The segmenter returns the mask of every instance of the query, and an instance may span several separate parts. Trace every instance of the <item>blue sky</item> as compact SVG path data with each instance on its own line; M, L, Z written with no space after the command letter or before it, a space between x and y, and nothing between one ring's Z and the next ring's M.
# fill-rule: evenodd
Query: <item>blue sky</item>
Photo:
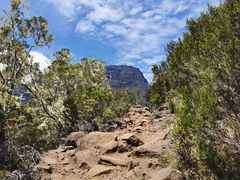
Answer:
M48 22L51 33L56 37L50 48L46 48L34 50L33 54L35 57L36 61L40 62L42 68L47 66L46 57L51 57L54 53L62 48L69 48L76 58L72 62L79 62L82 58L91 56L96 59L101 59L109 65L131 65L140 69L146 78L150 83L152 79L152 73L151 68L153 64L158 64L162 61L166 61L166 54L165 50L167 43L171 40L175 40L183 34L186 30L186 19L198 17L203 10L206 10L208 4L215 6L219 5L222 0L129 0L25 0L30 8L25 14L43 16ZM0 0L0 7L8 9L9 0Z

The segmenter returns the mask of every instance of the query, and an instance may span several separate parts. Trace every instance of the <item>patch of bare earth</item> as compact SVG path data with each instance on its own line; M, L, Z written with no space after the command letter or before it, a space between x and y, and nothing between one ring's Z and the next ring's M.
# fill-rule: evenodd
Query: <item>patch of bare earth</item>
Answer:
M185 179L181 173L171 168L172 148L171 150L172 143L169 137L169 133L175 118L166 105L164 106L157 111L151 113L147 107L135 106L130 109L127 118L120 119L122 126L113 132L92 132L88 134L84 134L83 132L75 132L70 134L65 140L65 141L58 149L52 150L42 154L42 160L38 165L37 169L45 174L42 178L44 180L82 180L89 179L96 180L100 179L109 180L156 180Z

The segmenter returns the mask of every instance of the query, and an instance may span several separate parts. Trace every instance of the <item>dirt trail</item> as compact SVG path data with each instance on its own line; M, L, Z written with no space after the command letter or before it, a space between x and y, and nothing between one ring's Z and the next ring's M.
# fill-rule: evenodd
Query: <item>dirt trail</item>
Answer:
M176 179L184 179L184 176L179 172L170 168L172 151L172 143L169 137L169 133L175 118L171 113L167 106L163 106L157 111L151 113L147 107L135 106L130 109L127 117L119 120L120 127L113 132L93 132L85 135L83 132L76 132L72 133L67 137L62 145L58 149L52 150L42 154L42 159L37 168L40 171L44 172L43 180L82 180L89 179L96 180L100 179L109 180L143 180L147 179L151 180Z

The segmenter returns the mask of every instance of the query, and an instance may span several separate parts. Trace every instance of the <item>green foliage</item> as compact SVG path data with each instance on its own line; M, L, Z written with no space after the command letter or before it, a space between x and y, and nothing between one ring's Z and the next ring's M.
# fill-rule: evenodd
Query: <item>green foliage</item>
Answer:
M24 0L17 1L13 0L11 2L11 9L8 13L6 10L3 10L5 16L0 17L0 45L1 43L0 52L0 64L1 62L0 80L1 92L6 92L10 94L15 90L17 86L21 85L21 82L26 80L26 75L29 75L29 77L36 75L38 69L38 65L33 63L30 54L31 50L37 47L42 47L50 44L53 40L53 36L49 34L49 30L47 24L47 22L44 18L35 16L31 18L26 17L24 13L23 9L28 7L27 6ZM25 48L28 41L32 41L35 43L27 49Z
M91 58L85 58L80 61L80 63L75 64L71 64L71 59L73 56L68 49L63 49L60 51L55 53L55 60L53 60L51 66L48 67L43 74L40 83L35 84L35 86L28 88L32 95L32 98L28 105L34 110L34 117L40 121L41 121L40 128L52 132L53 142L56 142L61 137L73 131L77 131L80 126L86 122L90 122L96 118L101 117L105 106L107 105L111 98L110 88L104 75L105 73L105 65L102 61Z
M168 78L167 71L168 73L168 64L165 62L161 62L160 66L154 65L153 64L152 71L154 75L152 84L150 88L147 92L145 96L147 100L148 101L150 102L152 107L158 108L163 103L166 101L166 94L169 89Z
M135 105L139 103L139 89L136 89L132 91L129 89L127 88L120 91L114 90L112 90L113 96L113 98L110 104L111 109L115 112L116 113L114 113L116 117L123 117L128 111L132 105Z
M101 131L102 124L110 120L111 121L126 114L131 105L139 103L140 89L137 88L131 92L128 88L122 91L115 91L111 89L105 76L106 70L106 66L103 61L90 58L84 58L78 63L72 65L71 61L74 56L67 48L55 53L51 65L41 72L37 63L33 63L33 58L29 53L35 48L49 46L53 39L53 35L49 34L47 22L44 18L35 16L31 18L25 16L24 9L28 7L24 0L11 0L11 8L9 12L3 10L5 16L0 18L0 114L0 160L0 170L4 169L13 170L19 169L21 165L25 165L23 169L28 174L33 168L31 154L26 155L24 147L31 148L33 146L40 150L44 151L58 146L61 138L74 131L78 131L82 125L91 124ZM30 99L27 103L23 101L26 94L30 95ZM34 43L28 46L27 41ZM27 159L21 159L23 154ZM93 127L90 131L94 130Z
M162 70L165 66L162 64L158 66L153 66L154 78L153 84L150 90L150 94L153 100L157 99L156 93L162 95L177 115L178 119L175 123L172 133L175 140L176 151L179 162L178 169L194 171L203 178L224 179L236 179L240 174L239 170L236 170L239 165L239 139L240 135L239 110L240 97L239 88L240 81L239 56L240 44L239 27L240 21L239 17L240 13L240 2L233 0L229 0L217 7L213 7L209 6L207 11L201 13L199 18L187 20L187 26L188 32L183 34L183 40L171 41L167 46L167 53L166 71Z
M21 0L11 0L11 7L9 11L3 10L4 16L0 17L0 66L1 64L0 73L1 108L0 128L0 143L6 139L16 139L16 136L20 136L21 132L25 129L30 126L32 117L31 113L18 103L26 92L22 92L22 84L32 86L32 82L36 79L38 80L41 73L39 69L39 65L33 62L30 53L33 49L38 47L49 46L53 39L53 36L49 32L47 22L44 18L35 16L31 18L25 16L24 9L28 7L25 1ZM35 42L31 45L27 45L27 41ZM17 98L13 96L17 94Z
M10 134L5 132L5 129L7 129L9 125L9 121L13 118L15 118L18 114L18 108L17 108L15 103L15 99L6 93L1 93L0 96L0 120L1 118L0 125L0 129L1 141L4 141L6 137L6 134Z
M158 107L163 103L164 103L164 99L160 94L156 93L152 95L150 101L150 103Z
M138 101L140 92L137 88L135 91L125 90L120 92L116 92L111 89L105 75L105 63L100 60L96 60L90 57L88 58L84 58L78 63L72 65L71 60L73 56L68 49L63 49L55 54L55 60L52 61L52 65L48 67L42 75L41 82L28 89L32 94L32 98L28 105L33 109L34 117L40 122L39 129L44 129L48 132L51 132L47 140L52 139L53 145L60 137L64 136L73 131L77 131L81 126L89 123L94 125L97 124L100 128L102 123L124 115L132 104L134 104Z
M215 142L219 141L220 134L217 130L216 124L216 120L217 120L220 112L217 106L216 100L208 93L206 89L202 88L196 89L192 93L186 88L182 91L184 92L183 97L183 102L181 108L175 110L176 114L179 119L175 122L174 129L172 132L173 137L174 137L177 149L177 153L179 157L179 162L181 162L183 170L192 169L197 169L197 168L201 162L198 158L195 151L198 146L206 142ZM209 151L206 152L198 151L205 154L210 154L213 152ZM210 149L203 149L206 150L212 150Z
M46 129L39 129L40 121L34 118L33 117L33 113L31 109L31 108L25 106L18 103L16 103L16 99L12 96L6 93L1 93L0 98L0 105L1 127L1 136L3 136L10 142L16 141L21 144L30 144L41 149L49 148L50 137L46 138L46 132L50 132L50 130L46 131Z

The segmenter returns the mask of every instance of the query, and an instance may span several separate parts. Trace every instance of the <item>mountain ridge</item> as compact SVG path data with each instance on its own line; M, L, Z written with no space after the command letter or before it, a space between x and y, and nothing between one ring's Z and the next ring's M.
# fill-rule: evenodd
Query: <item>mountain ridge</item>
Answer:
M110 84L113 89L121 90L125 88L130 88L128 89L132 90L137 87L139 87L144 95L146 92L150 87L150 85L144 76L140 69L133 66L123 65L108 65L110 66L106 66L106 75L109 80Z

